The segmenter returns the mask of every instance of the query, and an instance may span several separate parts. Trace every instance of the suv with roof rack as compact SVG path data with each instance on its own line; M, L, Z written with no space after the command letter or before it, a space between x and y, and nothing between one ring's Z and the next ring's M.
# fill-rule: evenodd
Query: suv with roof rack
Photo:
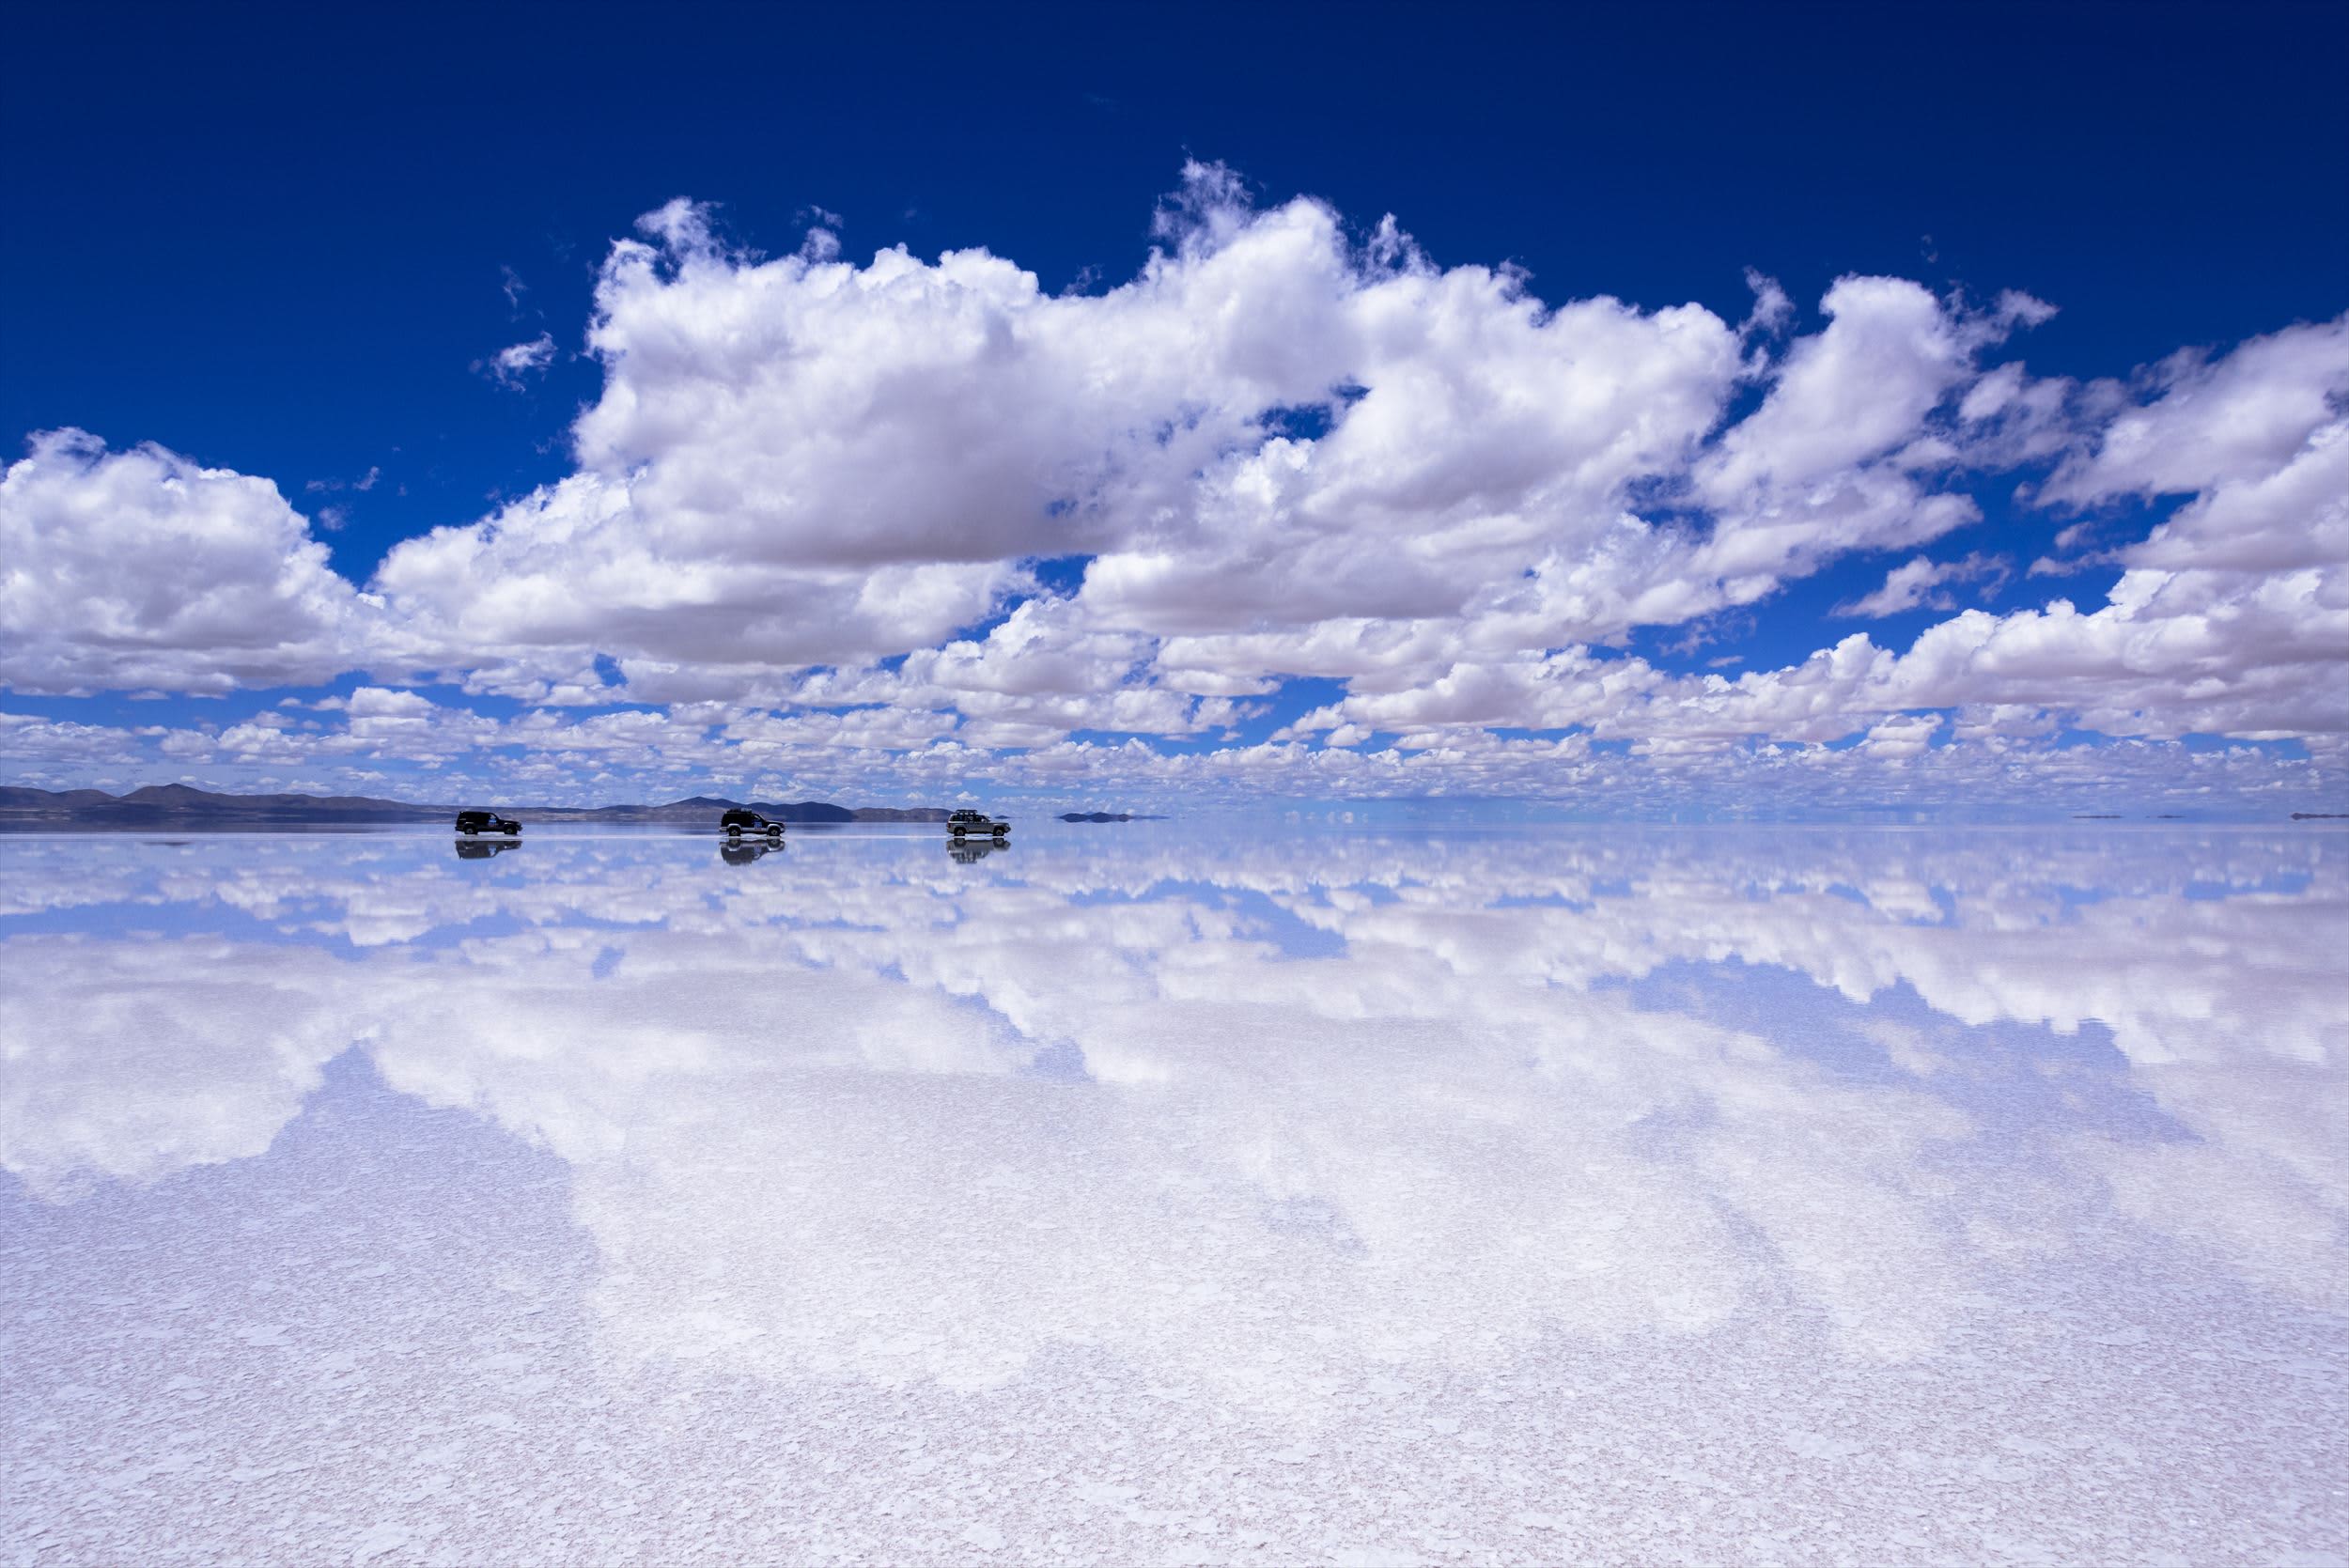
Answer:
M951 837L960 839L969 836L983 836L1000 840L1007 835L1010 826L1008 820L990 817L975 810L958 809L950 814L946 820L946 827Z
M722 816L721 828L730 837L739 838L744 832L762 833L778 838L784 831L784 825L779 821L768 817L757 811L743 807L728 809Z

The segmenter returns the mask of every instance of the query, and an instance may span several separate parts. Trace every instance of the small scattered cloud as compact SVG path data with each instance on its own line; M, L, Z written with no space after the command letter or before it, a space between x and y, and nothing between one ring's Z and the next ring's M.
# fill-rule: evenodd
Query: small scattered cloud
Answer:
M2013 576L2012 563L2005 558L1975 552L1956 561L1937 562L1921 555L1890 570L1880 587L1859 599L1837 605L1831 614L1855 618L1880 618L1921 608L1945 611L1954 608L1955 598L1945 590L1952 584L1981 583L1980 598L1989 598Z
M1777 280L1749 266L1745 271L1744 278L1754 298L1754 306L1739 329L1740 336L1769 336L1781 332L1792 319L1795 311L1792 300Z
M382 478L380 465L370 467L365 474L356 479L349 480L339 478L313 479L305 482L304 490L311 493L329 493L350 491L364 493L373 490Z
M557 351L552 334L542 332L536 338L507 347L487 360L474 362L472 367L475 373L485 375L501 387L510 391L521 391L532 379L544 373L552 363Z

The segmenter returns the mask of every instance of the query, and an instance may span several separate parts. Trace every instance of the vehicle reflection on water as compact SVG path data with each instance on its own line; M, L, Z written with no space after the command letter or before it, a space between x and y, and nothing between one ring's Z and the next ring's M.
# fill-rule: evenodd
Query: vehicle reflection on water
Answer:
M779 853L785 848L785 842L779 835L771 839L727 839L720 843L720 858L725 864L746 866L771 853Z
M83 1560L119 1560L179 1486L264 1543L286 1516L304 1555L348 1557L379 1523L456 1555L496 1556L538 1527L501 1488L631 1498L647 1553L775 1556L751 1529L794 1520L794 1556L962 1559L999 1537L1030 1554L1156 1560L1175 1517L1208 1554L1450 1556L1504 1561L1606 1559L1629 1539L1684 1557L1833 1558L1829 1537L1975 1561L1993 1536L2069 1560L2280 1559L2338 1542L2349 1270L2348 1032L2337 955L2349 946L2349 842L2326 831L1131 833L1046 828L983 876L953 876L924 837L826 836L737 879L679 835L547 835L512 877L459 878L419 836L154 846L0 842L0 1159L16 1177L5 1300L22 1388L57 1393L19 1494ZM70 1508L163 1410L191 1460L94 1512ZM776 1508L737 1509L748 1452L801 1456L762 1482ZM774 852L757 841L720 846L729 866Z
M950 839L947 848L948 856L958 864L972 864L995 853L1006 851L1009 846L1004 840L989 838L971 837Z
M462 860L486 860L521 847L520 840L514 839L458 839L453 841L456 858Z

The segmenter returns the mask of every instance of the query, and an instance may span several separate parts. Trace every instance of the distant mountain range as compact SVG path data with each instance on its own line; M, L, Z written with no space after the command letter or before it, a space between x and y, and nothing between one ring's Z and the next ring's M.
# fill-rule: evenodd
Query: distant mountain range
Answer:
M344 824L423 822L453 818L458 807L365 797L296 794L245 795L212 792L180 784L151 785L118 796L93 789L54 791L20 786L0 786L0 826L46 824L149 826ZM825 802L775 803L696 796L661 805L619 804L590 808L497 806L500 810L523 821L705 824L727 809L745 804L774 819L791 823L941 822L949 815L944 808L849 808Z

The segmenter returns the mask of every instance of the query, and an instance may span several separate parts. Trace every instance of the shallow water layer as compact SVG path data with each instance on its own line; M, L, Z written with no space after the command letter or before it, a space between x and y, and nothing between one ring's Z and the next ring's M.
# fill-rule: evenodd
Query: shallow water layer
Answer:
M0 837L0 1562L180 1562L2341 1563L2349 1550L2348 839L2324 831L1204 832L1151 823L1027 831L1006 850L956 854L930 834L795 833L772 854L675 833L532 832L513 850L461 854L444 834Z

